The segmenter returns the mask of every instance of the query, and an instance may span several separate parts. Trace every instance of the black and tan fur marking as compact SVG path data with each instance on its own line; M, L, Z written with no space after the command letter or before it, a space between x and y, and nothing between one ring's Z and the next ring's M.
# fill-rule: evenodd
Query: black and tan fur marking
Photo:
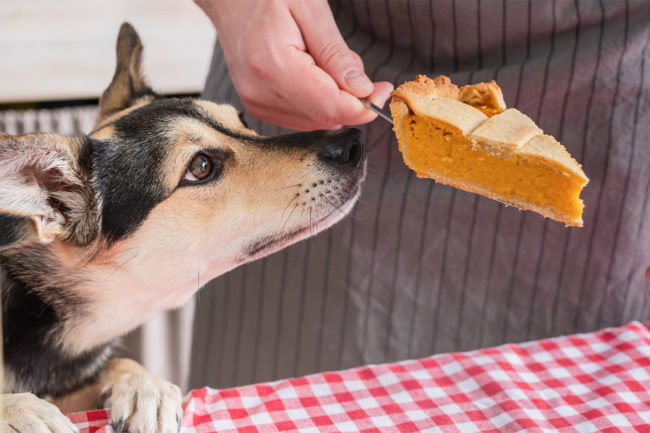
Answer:
M34 134L17 137L0 135L0 260L5 361L5 393L33 393L68 410L86 409L98 402L112 407L113 426L135 432L177 430L181 396L178 388L152 376L130 360L111 360L115 340L159 311L181 306L196 289L197 274L203 283L243 263L271 253L329 227L348 213L357 199L364 174L363 148L358 130L302 133L279 137L262 137L245 127L232 107L186 98L162 98L154 93L140 73L142 46L134 29L126 23L120 31L117 47L118 60L114 79L102 96L96 129L86 137L64 137L51 134ZM47 402L26 394L5 394L6 419L0 431L70 431L74 430ZM190 166L198 157L210 173L198 180ZM25 416L36 421L27 429L21 420Z

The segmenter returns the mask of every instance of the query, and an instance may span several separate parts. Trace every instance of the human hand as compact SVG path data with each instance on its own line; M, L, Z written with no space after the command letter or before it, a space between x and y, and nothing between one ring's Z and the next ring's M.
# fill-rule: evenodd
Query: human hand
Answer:
M247 112L254 117L281 126L298 130L337 129L344 125L364 124L373 120L377 115L362 105L357 98L367 98L379 106L383 106L393 88L389 82L374 83L365 75L361 58L348 48L338 29L326 0L223 0L219 1L195 0L214 23L233 83Z

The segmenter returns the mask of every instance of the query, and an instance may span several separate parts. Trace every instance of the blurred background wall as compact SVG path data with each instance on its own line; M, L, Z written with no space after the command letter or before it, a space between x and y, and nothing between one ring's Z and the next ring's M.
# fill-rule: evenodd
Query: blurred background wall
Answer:
M19 134L34 132L57 132L63 134L89 133L95 120L97 100L111 80L115 65L115 42L120 24L125 21L132 23L139 33L144 45L144 70L154 90L166 95L197 94L203 89L215 40L215 32L210 22L192 0L0 0L0 132ZM124 339L123 355L139 360L152 372L176 383L186 391L194 304L193 298L181 309L156 316Z

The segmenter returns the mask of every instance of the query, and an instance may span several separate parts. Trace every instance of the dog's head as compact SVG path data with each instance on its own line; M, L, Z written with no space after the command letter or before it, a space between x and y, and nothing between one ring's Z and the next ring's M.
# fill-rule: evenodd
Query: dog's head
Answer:
M117 68L112 82L100 100L100 114L93 132L84 137L64 137L51 134L36 134L14 137L0 134L0 212L27 218L41 242L50 244L64 264L81 265L91 274L102 274L122 282L129 278L139 285L158 286L159 291L191 283L196 289L197 272L203 282L245 262L261 257L314 234L334 224L351 210L359 194L364 171L364 153L360 131L352 129L335 132L321 131L263 138L243 124L237 111L230 106L190 98L161 98L152 91L140 71L142 45L134 29L126 23L121 28L117 46Z

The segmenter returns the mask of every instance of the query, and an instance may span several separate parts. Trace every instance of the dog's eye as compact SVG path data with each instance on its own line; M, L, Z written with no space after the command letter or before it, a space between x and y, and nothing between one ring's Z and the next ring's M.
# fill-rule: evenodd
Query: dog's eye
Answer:
M191 184L202 183L214 178L214 177L218 170L217 169L222 167L221 161L214 162L211 158L204 154L198 153L191 160L187 171L183 179L184 183Z
M195 155L190 164L190 167L186 176L186 178L191 177L187 180L202 180L206 178L210 173L212 169L212 163L206 156L198 154L200 155Z

